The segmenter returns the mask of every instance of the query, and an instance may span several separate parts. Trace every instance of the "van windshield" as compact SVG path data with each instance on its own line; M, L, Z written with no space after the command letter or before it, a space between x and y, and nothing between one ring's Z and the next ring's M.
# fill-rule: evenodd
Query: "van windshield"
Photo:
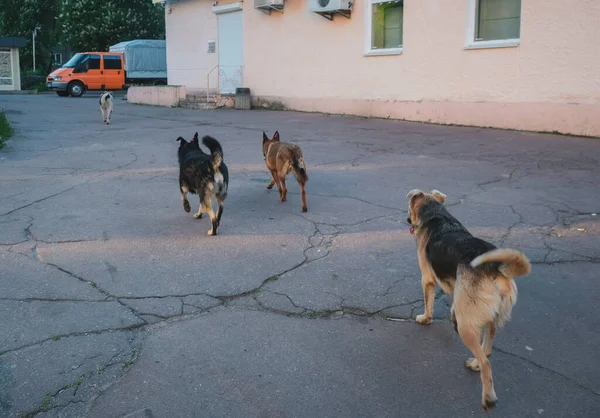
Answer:
M61 67L64 68L75 68L77 64L81 62L84 57L86 56L85 54L77 53L66 63Z

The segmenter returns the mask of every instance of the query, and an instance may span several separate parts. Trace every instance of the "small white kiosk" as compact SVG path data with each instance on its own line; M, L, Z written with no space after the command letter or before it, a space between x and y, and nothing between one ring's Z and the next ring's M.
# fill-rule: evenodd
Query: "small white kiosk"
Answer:
M21 90L20 68L19 59L19 48L25 47L26 43L25 38L13 37L4 37L0 36L0 91L12 91Z

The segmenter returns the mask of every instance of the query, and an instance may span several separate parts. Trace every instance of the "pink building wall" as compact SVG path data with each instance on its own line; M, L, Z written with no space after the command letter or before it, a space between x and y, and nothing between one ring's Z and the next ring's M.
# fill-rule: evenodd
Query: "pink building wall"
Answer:
M184 0L177 2L165 4L168 84L173 85L184 85L188 91L194 91L207 90L207 75L218 63L218 49L213 53L208 53L208 41L217 39L217 17L212 11L213 2L208 0ZM210 88L217 88L217 79L214 70Z
M365 56L365 0L355 0L351 20L337 15L332 22L308 10L307 0L286 0L284 13L273 12L268 16L254 9L252 0L244 3L244 83L256 98L283 103L288 109L402 119L447 124L458 124L600 136L600 50L595 43L600 36L600 0L522 0L520 45L516 47L465 50L469 0L404 0L404 38L402 55Z

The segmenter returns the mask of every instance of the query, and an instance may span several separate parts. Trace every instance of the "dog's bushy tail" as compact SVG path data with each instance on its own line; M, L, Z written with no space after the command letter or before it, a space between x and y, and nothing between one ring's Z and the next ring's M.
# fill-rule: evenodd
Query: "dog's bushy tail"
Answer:
M204 136L202 140L203 144L210 150L212 159L212 163L214 170L218 170L220 166L223 161L223 151L221 146L219 142L215 138L208 136Z
M531 265L527 256L519 250L500 248L485 253L475 258L470 264L473 269L485 263L493 262L500 263L499 271L505 276L512 279L513 278L529 274L531 270Z
M308 177L305 164L303 157L298 155L295 152L292 157L292 170L298 182L302 183L306 183L308 181Z

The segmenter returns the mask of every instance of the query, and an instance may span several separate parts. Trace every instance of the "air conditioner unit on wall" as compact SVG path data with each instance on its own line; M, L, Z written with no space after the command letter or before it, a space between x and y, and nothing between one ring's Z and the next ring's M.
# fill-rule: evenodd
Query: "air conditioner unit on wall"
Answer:
M267 14L270 14L271 10L275 10L283 13L284 4L284 0L254 0L254 8L259 10Z
M353 0L309 0L309 11L317 13L324 17L328 18L329 20L333 20L333 14L340 14L348 18L350 18L352 7Z

